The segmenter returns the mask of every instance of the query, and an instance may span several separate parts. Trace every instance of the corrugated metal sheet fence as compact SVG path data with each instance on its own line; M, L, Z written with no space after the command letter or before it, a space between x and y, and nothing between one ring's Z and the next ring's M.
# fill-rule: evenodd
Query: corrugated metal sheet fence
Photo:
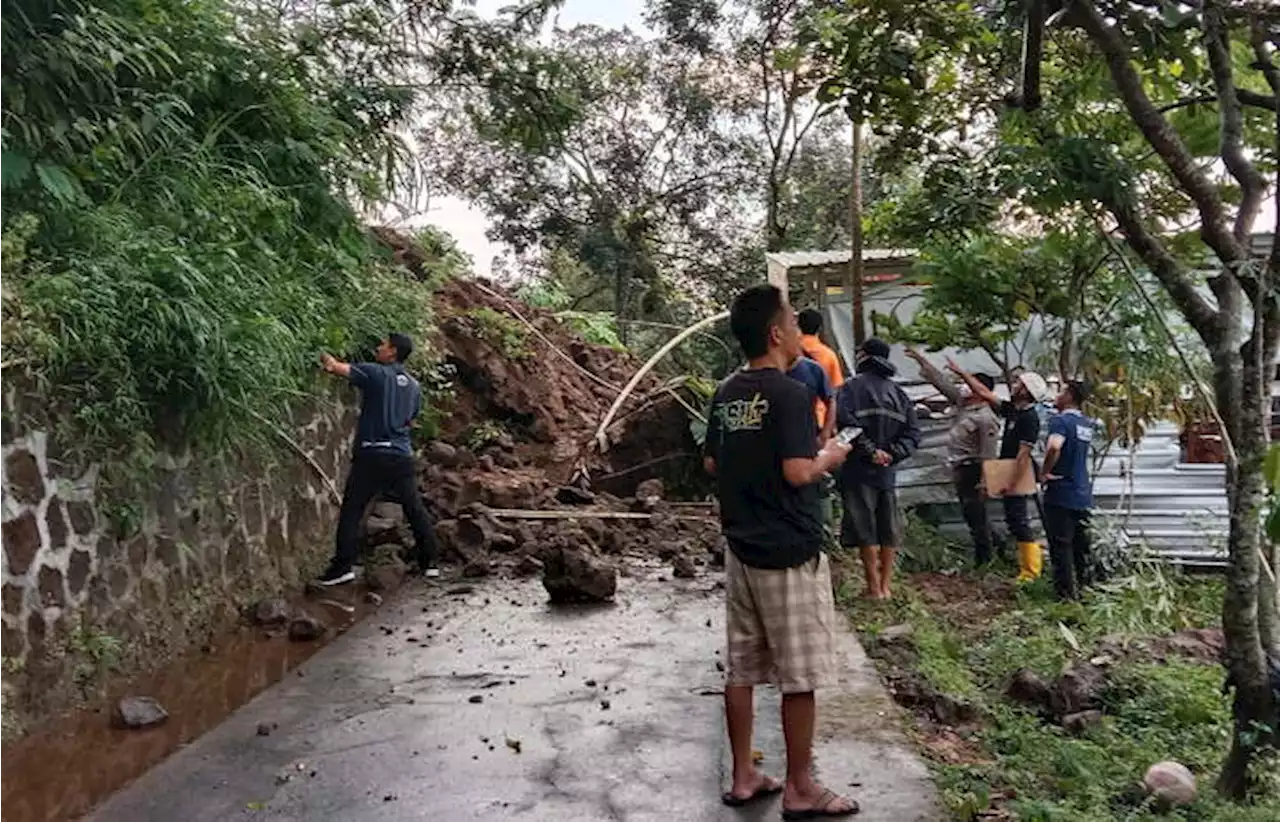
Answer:
M1094 476L1095 517L1105 518L1105 532L1120 534L1123 540L1145 543L1155 554L1175 563L1190 566L1224 566L1228 516L1223 466L1181 464L1177 428L1171 424L1153 425L1134 452L1116 449L1106 455ZM967 540L967 534L954 494L946 461L946 440L950 419L923 420L921 449L902 467L897 481L902 505L916 507L924 519L935 523L945 535ZM1003 532L1003 516L998 502L991 502L992 521L999 532Z

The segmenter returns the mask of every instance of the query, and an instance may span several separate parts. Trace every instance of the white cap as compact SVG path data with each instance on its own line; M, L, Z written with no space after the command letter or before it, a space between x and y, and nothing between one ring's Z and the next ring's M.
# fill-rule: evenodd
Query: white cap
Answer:
M1034 371L1023 371L1017 378L1027 390L1034 401L1039 403L1048 402L1054 398L1046 380Z

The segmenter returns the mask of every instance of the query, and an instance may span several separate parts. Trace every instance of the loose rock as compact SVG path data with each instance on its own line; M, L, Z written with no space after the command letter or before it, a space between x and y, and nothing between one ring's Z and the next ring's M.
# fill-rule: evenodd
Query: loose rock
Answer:
M125 727L131 729L142 729L159 725L167 721L169 715L156 699L149 697L125 697L118 703L118 711L120 723Z
M1014 701L1028 706L1043 710L1048 710L1051 699L1051 688L1037 673L1025 668L1021 668L1016 671L1006 689L1006 695Z
M692 559L686 554L677 554L672 562L673 568L672 572L674 577L687 579L696 577L697 572L696 567Z
M459 463L458 449L447 443L436 440L429 443L424 450L424 455L428 461L447 467L456 467Z
M598 602L611 600L616 593L617 581L617 571L615 567L579 548L560 547L549 551L544 561L543 584L553 603Z
M288 634L290 640L301 642L312 641L322 638L327 630L324 622L309 614L302 613L294 616L289 623Z
M1062 718L1062 724L1063 728L1074 735L1081 735L1090 729L1101 725L1103 717L1102 711L1097 710L1088 710L1067 715Z
M282 598L273 598L260 601L254 606L252 617L255 624L266 627L278 627L287 623L290 615L290 604Z
M1143 785L1147 792L1166 806L1174 806L1189 805L1195 801L1197 790L1196 780L1190 770L1180 763L1170 760L1157 763L1149 768L1143 779Z
M1051 689L1050 708L1054 715L1060 717L1092 709L1100 705L1102 695L1107 683L1107 675L1103 669L1090 663L1077 663L1068 667L1056 681Z
M973 705L966 701L944 693L936 693L933 697L933 712L938 721L946 725L958 725L974 720L977 716L977 712Z
M465 565L462 571L463 576L469 578L480 578L489 576L492 571L491 564L487 556L482 554L474 557Z
M373 591L391 591L397 589L408 571L407 566L398 559L391 559L371 569L366 569L365 576L365 582L368 588Z
M665 490L663 481L659 478L651 478L643 481L636 486L635 497L638 500L648 500L659 501L665 498Z

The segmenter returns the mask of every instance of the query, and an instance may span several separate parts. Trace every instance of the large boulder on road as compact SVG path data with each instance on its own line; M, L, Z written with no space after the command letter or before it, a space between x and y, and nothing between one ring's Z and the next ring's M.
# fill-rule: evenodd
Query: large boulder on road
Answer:
M560 546L547 550L543 557L543 583L552 603L569 603L602 602L611 600L616 593L617 581L617 571L613 565L580 547Z

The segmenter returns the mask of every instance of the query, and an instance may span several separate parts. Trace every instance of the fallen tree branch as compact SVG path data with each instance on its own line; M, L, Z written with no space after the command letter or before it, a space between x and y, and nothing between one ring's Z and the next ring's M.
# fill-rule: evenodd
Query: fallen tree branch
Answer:
M560 348L533 323L511 304L511 300L479 283L472 281L473 285L483 293L502 302L505 309L532 331L543 343L580 373L598 385L612 391L617 392L623 390L585 368ZM663 389L691 413L704 422L707 422L700 413L692 407L671 388Z
M595 434L594 440L602 454L609 448L606 433L610 423L622 404L648 372L668 353L685 339L716 322L723 320L729 316L729 312L725 311L704 319L685 329L670 340L641 367L622 390L606 414Z
M622 477L659 464L681 458L694 457L698 455L685 451L681 451L658 457L630 467L626 469L608 474L597 478L595 482L601 482Z
M504 296L476 281L469 281L481 292L503 303L505 309L532 331L540 340L556 354L588 379L611 391L621 390L602 378L586 369L560 348L533 323L511 304L510 300Z
M560 510L488 509L487 513L497 518L537 520L576 519L586 518L636 520L669 519L684 521L695 521L718 522L717 518L707 515L696 515L661 513L646 513L588 510Z

